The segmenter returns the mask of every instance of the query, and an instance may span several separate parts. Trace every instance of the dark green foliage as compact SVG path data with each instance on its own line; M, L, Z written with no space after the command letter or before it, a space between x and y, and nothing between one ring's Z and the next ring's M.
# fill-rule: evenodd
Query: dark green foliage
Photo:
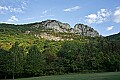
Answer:
M59 59L61 60L62 59L61 63L65 69L66 71L65 72L69 73L70 72L74 72L78 71L78 73L80 69L84 69L83 68L82 64L83 66L82 61L83 63L82 57L83 57L85 52L84 49L81 48L84 47L84 44L77 41L69 41L71 42L68 41L66 42L64 42L58 54Z
M28 51L28 53L26 59L26 63L24 64L25 72L27 75L25 76L35 76L42 75L43 71L42 71L44 64L44 60L43 59L42 52L41 54L37 46L38 45L33 45L31 46L30 47Z
M27 77L44 75L48 75L61 74L79 72L95 72L114 71L120 71L120 57L119 59L120 53L120 45L118 41L109 40L102 38L97 39L97 38L92 39L92 38L88 40L90 41L85 43L77 40L60 42L48 41L41 41L37 40L32 43L28 48L22 46L20 42L15 42L9 50L10 51L8 51L1 49L0 50L0 57L1 55L0 62L0 66L1 77L3 78L7 76L7 78L10 78L12 76L16 78L19 77Z
M8 63L8 68L9 74L13 74L13 78L14 80L14 75L20 76L18 75L23 73L23 66L25 61L24 57L25 59L25 55L24 48L21 46L19 46L19 42L15 42L15 43L11 48L9 51L10 51L9 58L10 59Z
M1 49L0 50L0 78L6 78L6 77L8 73L6 72L8 72L7 67L8 64L5 64L9 61L7 60L8 58L9 52L5 50Z

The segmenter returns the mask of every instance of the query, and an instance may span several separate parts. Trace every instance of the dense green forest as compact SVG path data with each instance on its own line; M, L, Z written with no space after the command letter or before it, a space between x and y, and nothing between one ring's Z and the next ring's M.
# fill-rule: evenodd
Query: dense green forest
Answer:
M68 37L75 39L73 40L56 41L52 40L40 39L33 36L34 33L38 33L41 31L32 28L33 32L29 34L25 34L25 30L30 30L29 25L24 25L25 27L18 25L1 24L0 27L0 79L5 78L13 78L30 77L41 76L50 75L54 75L72 73L80 73L99 72L109 72L120 71L120 34L104 37L86 37L65 33L60 33L48 32L54 35L61 36L65 38L67 38L62 34L67 35L71 35Z

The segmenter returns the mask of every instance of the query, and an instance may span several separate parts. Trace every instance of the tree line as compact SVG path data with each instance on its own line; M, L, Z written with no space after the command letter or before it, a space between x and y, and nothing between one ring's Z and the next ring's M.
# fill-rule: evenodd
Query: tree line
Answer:
M82 42L77 40L69 41L58 42L50 41L36 41L32 44L31 45L26 47L25 45L20 42L15 42L9 50L5 50L1 48L0 49L0 78L12 78L31 77L41 76L50 75L64 74L71 73L78 73L97 72L105 72L116 71L120 71L120 57L119 59L120 53L120 41L111 40L103 38L94 38L96 39L90 38L89 42Z

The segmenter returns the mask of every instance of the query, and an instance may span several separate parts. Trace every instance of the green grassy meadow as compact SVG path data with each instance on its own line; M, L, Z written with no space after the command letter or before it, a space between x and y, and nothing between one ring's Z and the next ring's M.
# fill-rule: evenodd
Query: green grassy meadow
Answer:
M82 74L75 74L61 75L48 76L44 76L31 78L27 78L15 79L16 80L120 80L120 72L107 72L105 73L96 73Z

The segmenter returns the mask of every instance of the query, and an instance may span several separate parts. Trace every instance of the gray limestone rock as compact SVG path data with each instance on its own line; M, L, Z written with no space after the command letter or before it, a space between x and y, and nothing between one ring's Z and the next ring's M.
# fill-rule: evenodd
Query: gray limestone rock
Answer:
M59 21L53 20L45 20L47 21L43 21L39 23L38 23L35 25L33 26L37 28L41 27L45 29L51 30L55 32L59 32L72 33L82 36L88 36L92 37L99 36L99 33L97 31L90 27L86 25L82 24L77 24L73 27L75 28L71 28L69 24L67 23L63 23Z
M86 25L82 24L76 24L74 27L74 33L76 33L82 36L91 36L92 37L99 36L99 33L97 31L90 27Z
M62 23L58 21L54 20L47 20L42 22L43 26L47 29L53 29L54 31L61 32L68 32L69 28L70 30L70 25L66 23Z

